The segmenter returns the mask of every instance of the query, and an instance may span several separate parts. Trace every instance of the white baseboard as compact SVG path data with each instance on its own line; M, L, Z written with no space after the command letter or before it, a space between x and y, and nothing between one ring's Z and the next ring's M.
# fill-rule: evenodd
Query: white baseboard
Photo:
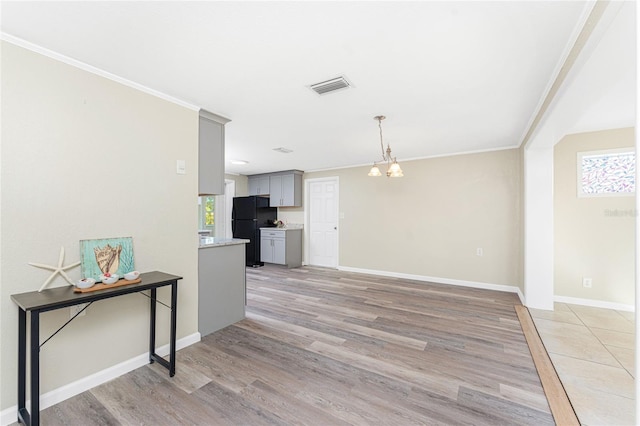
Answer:
M521 303L526 306L525 298L520 288L516 286L512 286L444 278L384 271L338 266L337 269L342 271L360 273L421 281L484 289L508 292L517 293ZM556 302L595 307L624 311L635 312L635 305L630 305L597 300L558 296L554 296L554 301Z
M40 400L40 406L42 410L120 376L126 373L149 363L149 355L147 351L145 353L113 366L41 395ZM0 412L0 425L5 426L17 422L17 404ZM176 341L176 350L184 348L200 341L202 336L197 332ZM156 348L156 353L161 356L165 356L169 354L169 344ZM29 407L30 401L25 404Z
M578 305L609 309L632 312L635 312L635 305L630 305L617 303L597 300L577 298L562 296L554 296L554 302L564 303Z
M524 298L520 289L516 286L503 285L479 282L453 279L410 274L384 271L338 266L338 270L349 272L363 273L366 274L399 278L412 280L467 287L514 293L516 293L523 304L524 302Z

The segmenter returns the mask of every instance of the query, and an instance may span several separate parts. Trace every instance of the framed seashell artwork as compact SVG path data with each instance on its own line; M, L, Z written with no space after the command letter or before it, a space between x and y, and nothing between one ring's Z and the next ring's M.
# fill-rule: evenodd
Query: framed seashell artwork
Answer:
M101 276L108 274L116 274L121 277L130 272L135 270L133 247L133 241L132 237L122 237L119 238L80 240L81 273L84 278L91 278L96 280L96 282L101 282Z

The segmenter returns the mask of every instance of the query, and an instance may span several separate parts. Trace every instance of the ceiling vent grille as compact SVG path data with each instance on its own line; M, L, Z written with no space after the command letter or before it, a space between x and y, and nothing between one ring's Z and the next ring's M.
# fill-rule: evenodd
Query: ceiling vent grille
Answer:
M287 148L281 147L277 147L279 148L274 148L273 150L281 153L285 153L285 154L293 152L293 150Z
M350 83L342 76L336 78L322 82L310 85L309 87L315 92L320 95L321 95L344 89L351 87Z

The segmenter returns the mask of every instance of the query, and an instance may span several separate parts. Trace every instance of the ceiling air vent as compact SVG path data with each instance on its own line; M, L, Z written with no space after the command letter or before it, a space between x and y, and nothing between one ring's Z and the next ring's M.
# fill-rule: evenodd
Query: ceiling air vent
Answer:
M336 78L322 82L310 85L309 87L318 94L321 95L344 89L351 87L350 83L342 76Z
M280 148L274 148L273 150L278 152L287 154L293 152L293 150L282 147L278 147Z

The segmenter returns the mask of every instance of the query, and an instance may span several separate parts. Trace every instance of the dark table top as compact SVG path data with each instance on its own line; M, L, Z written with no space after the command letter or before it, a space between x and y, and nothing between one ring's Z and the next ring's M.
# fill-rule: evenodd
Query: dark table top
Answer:
M47 311L94 301L145 290L171 284L175 281L182 279L182 277L157 271L140 274L141 282L136 284L132 284L119 287L111 288L85 293L74 293L74 286L68 286L49 289L46 289L41 292L35 291L11 295L11 299L22 309L26 311Z

